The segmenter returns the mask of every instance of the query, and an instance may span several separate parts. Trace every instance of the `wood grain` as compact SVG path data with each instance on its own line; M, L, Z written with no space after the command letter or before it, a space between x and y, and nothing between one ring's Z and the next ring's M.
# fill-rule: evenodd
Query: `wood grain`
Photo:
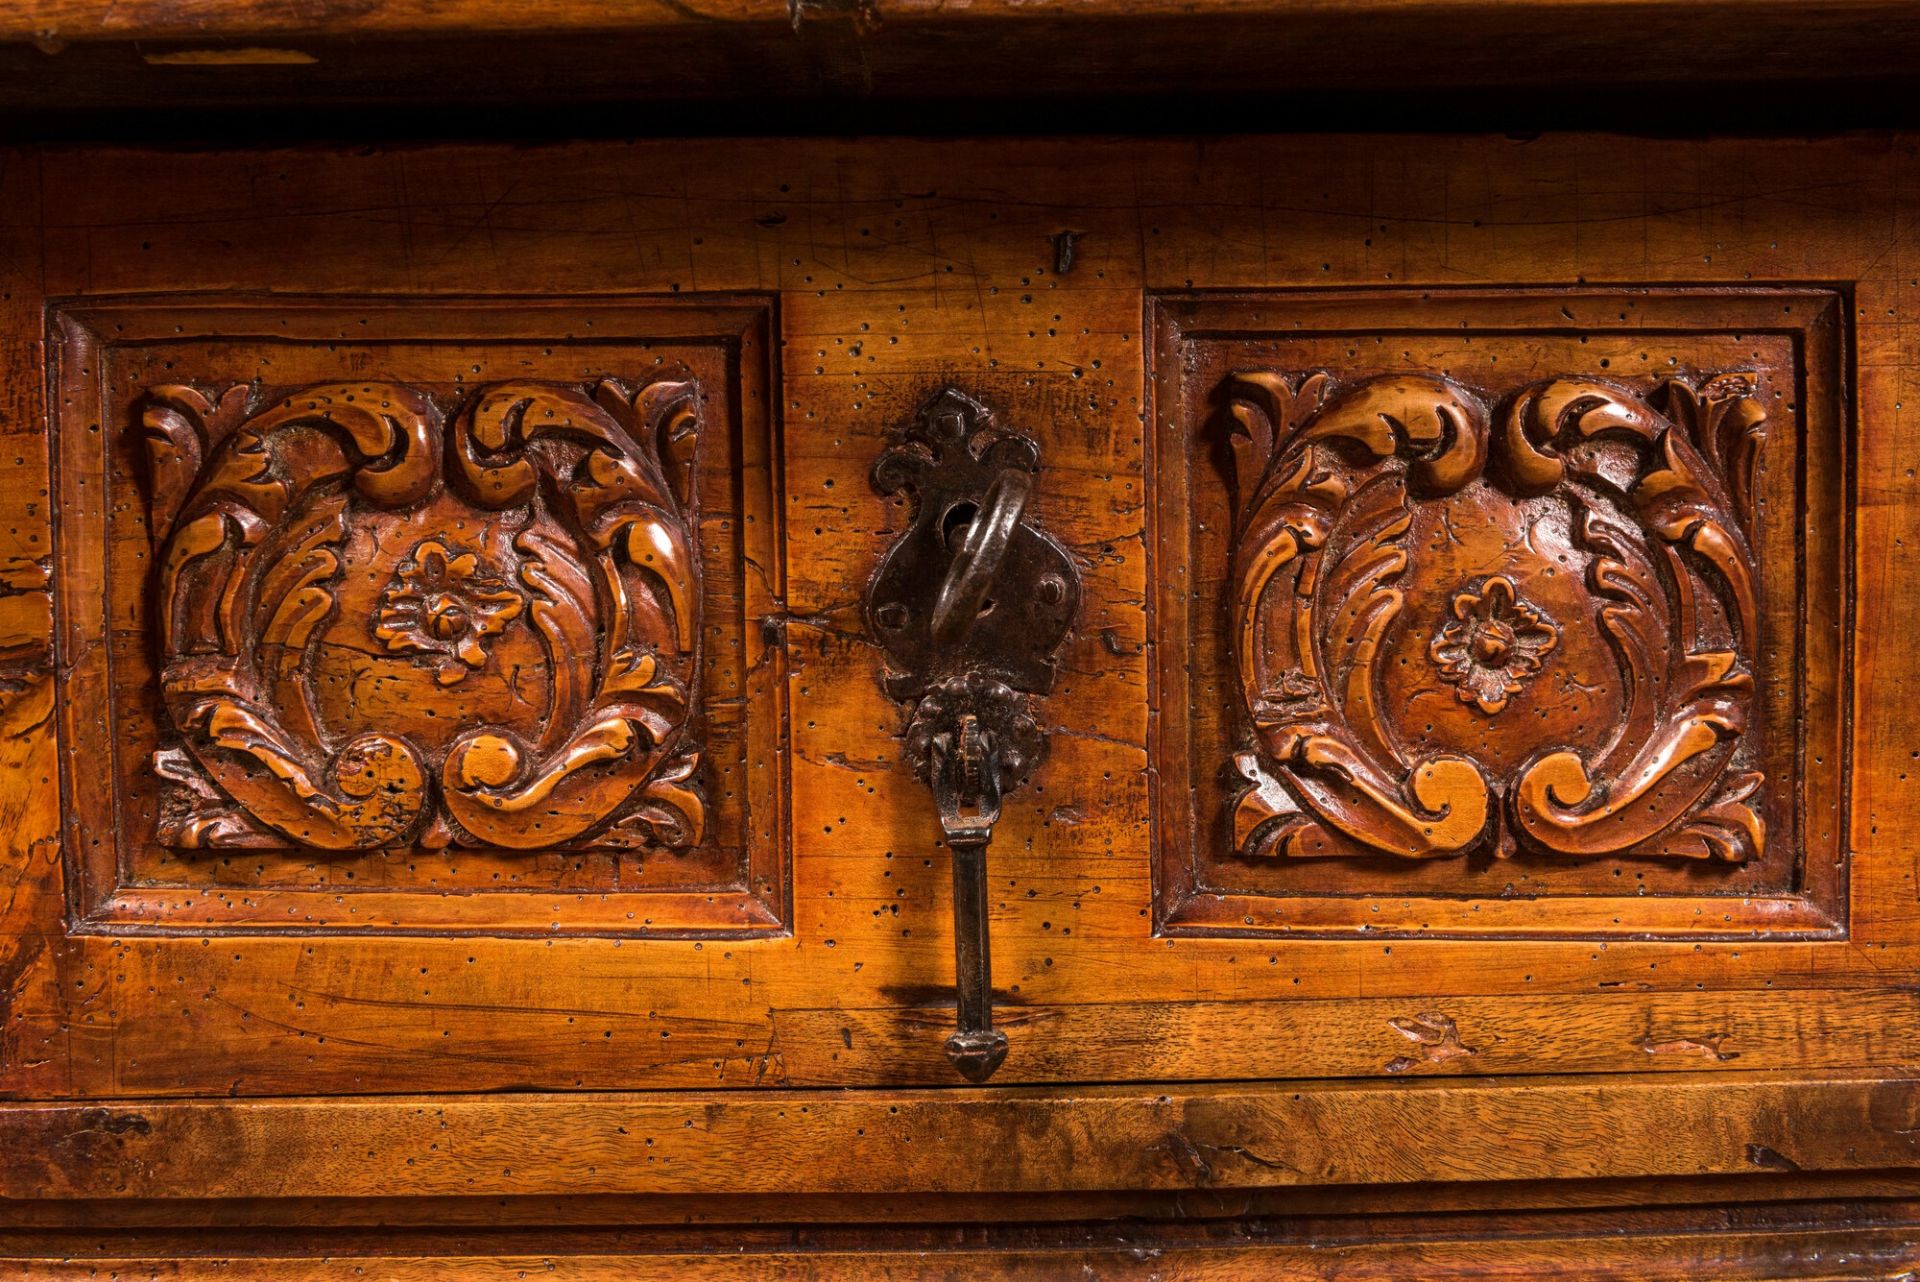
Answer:
M1072 1267L1103 1277L1140 1265L1229 1275L1323 1276L1329 1262L1343 1277L1392 1267L1415 1276L1538 1276L1542 1271L1581 1277L1779 1277L1886 1277L1908 1259L1919 1204L1886 1194L1863 1201L1820 1200L1521 1212L1441 1209L1431 1191L1400 1189L1394 1205L1370 1212L1326 1213L1310 1191L1289 1190L1290 1210L1263 1194L1188 1195L1155 1222L1037 1219L988 1225L897 1222L881 1202L877 1218L854 1210L843 1225L749 1219L723 1224L700 1215L595 1228L564 1221L537 1227L422 1227L396 1223L362 1228L242 1227L0 1230L0 1258L22 1268L45 1263L117 1274L258 1268L267 1276L330 1276L328 1268L349 1267L353 1276L407 1276L415 1268L488 1272L501 1267L556 1274L646 1276L739 1270L743 1276L1053 1276ZM1089 1208L1098 1200L1078 1196L1063 1201Z
M64 413L54 424L67 529L90 534L59 569L70 636L111 635L61 673L66 733L75 760L114 759L123 770L70 774L68 814L83 928L112 932L225 927L408 931L765 933L777 929L785 898L782 666L757 624L778 589L782 557L766 392L771 358L767 300L712 300L672 307L598 299L585 311L553 298L507 306L459 300L345 309L329 300L195 298L68 308L57 319ZM562 332L601 326L633 335L623 347L568 345ZM416 380L334 380L373 367ZM111 631L103 620L124 607L138 627ZM482 759L506 777L492 785L471 777ZM629 389L615 367L648 371ZM172 381L187 366L209 387ZM371 862L339 851L383 848ZM103 414L123 431L90 431ZM590 383L553 381L588 368Z
M1707 1276L1726 1282L1861 1282L1897 1276L1920 1259L1908 1227L1859 1232L1832 1230L1536 1237L1516 1240L1311 1244L1273 1244L1252 1240L1165 1247L1140 1244L1031 1248L952 1245L933 1249L791 1250L493 1254L384 1252L295 1256L280 1250L227 1256L202 1248L175 1256L97 1254L0 1257L38 1279L73 1280L111 1276L162 1279L237 1279L243 1282L323 1282L377 1275L395 1282L418 1282L455 1275L484 1282L540 1276L562 1282L601 1282L637 1278L690 1278L718 1282L765 1278L838 1280L1047 1279L1076 1275L1161 1282L1230 1282L1250 1275L1290 1282L1316 1282L1331 1275L1346 1279L1537 1279L1543 1272L1584 1282L1685 1282Z
M436 1099L20 1104L0 1110L0 1195L12 1197L271 1197L322 1191L337 1197L636 1193L927 1192L1221 1188L1865 1170L1910 1167L1920 1160L1920 1083L1906 1078L1838 1073L1815 1078L1743 1073L1610 1082L1558 1077L1518 1083L1409 1082L1386 1090L1365 1083L1195 1087L1173 1095L1125 1088L1066 1090L999 1088L903 1093L709 1094Z
M745 1224L780 1226L788 1234L807 1225L875 1225L1087 1224L1150 1220L1170 1223L1286 1217L1308 1238L1327 1222L1413 1216L1430 1225L1444 1215L1484 1227L1589 1212L1610 1212L1677 1229L1700 1217L1736 1213L1752 1224L1771 1211L1777 1224L1808 1221L1822 1206L1854 1209L1847 1223L1862 1224L1866 1209L1896 1206L1920 1194L1920 1177L1910 1172L1791 1173L1757 1171L1751 1175L1318 1187L1288 1186L1262 1189L985 1194L620 1195L470 1196L419 1198L36 1199L7 1205L11 1246L34 1234L77 1234L108 1228L159 1236L261 1227L286 1235L309 1229L317 1239L339 1230L505 1230L553 1233L569 1229L736 1229Z
M1020 1034L998 1081L1271 1080L1365 1073L1386 1090L1417 1074L1893 1069L1914 1063L1916 1019L1903 988L1919 956L1910 783L1914 547L1913 286L1902 265L1914 144L1888 137L1693 142L1565 136L1115 142L887 143L709 141L523 148L37 153L0 171L0 326L43 336L46 304L147 316L139 350L178 383L216 363L322 369L343 362L315 317L499 343L443 309L480 294L519 327L561 335L642 292L652 316L696 316L712 292L776 297L786 577L742 621L787 664L793 849L790 936L720 941L623 937L624 908L569 869L500 860L447 888L404 861L360 858L279 868L310 880L314 921L259 910L255 864L166 861L139 845L137 895L170 896L165 913L93 935L74 928L77 847L62 839L59 778L132 778L133 760L57 756L52 583L108 556L50 496L44 354L22 341L3 357L0 496L8 779L0 901L0 1092L17 1099L922 1084L934 1082L952 968L950 882L929 802L900 756L901 715L885 696L858 604L868 576L909 513L870 489L865 473L902 422L959 369L1005 422L1044 443L1034 510L1081 562L1086 595L1045 710L1052 750L995 833L991 870L996 1009ZM1844 768L1814 809L1799 856L1823 848L1847 934L1807 939L1732 895L1721 913L1753 912L1736 937L1688 939L1670 918L1711 907L1650 884L1633 919L1612 904L1500 885L1416 907L1386 869L1338 902L1359 925L1400 917L1408 938L1266 939L1156 935L1150 759L1150 667L1165 642L1147 605L1147 295L1164 293L1573 288L1583 279L1615 286L1840 288L1851 333L1852 457L1839 498L1853 513L1852 596L1812 612L1807 627L1854 671L1853 694L1829 707ZM138 558L125 547L118 610L84 627L62 591L61 680L86 669L110 634L126 689L144 699ZM485 893L492 871L549 879L545 905ZM137 455L107 475L120 514L145 509ZM602 937L550 938L554 924L593 923ZM1076 233L1064 274L1055 236ZM1464 924L1472 940L1419 937Z
M1745 287L1717 289L1384 290L1155 297L1155 533L1158 702L1188 711L1155 727L1160 790L1161 918L1170 931L1411 934L1567 928L1617 934L1838 932L1842 910L1831 810L1842 808L1844 667L1832 630L1805 622L1842 611L1847 594L1845 307L1833 291ZM1478 882L1518 898L1498 927L1456 898ZM1407 899L1361 911L1341 893L1375 889L1387 867ZM1239 709L1225 717L1214 690L1237 688ZM1487 392L1515 369L1527 372L1506 394Z

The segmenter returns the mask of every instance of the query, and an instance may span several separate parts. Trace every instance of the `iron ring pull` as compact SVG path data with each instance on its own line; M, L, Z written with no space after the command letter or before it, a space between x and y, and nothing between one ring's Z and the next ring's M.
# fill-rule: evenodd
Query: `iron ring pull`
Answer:
M1032 473L1010 467L996 475L980 509L963 534L935 602L930 629L935 646L950 647L963 640L984 607L1022 519L1032 488Z

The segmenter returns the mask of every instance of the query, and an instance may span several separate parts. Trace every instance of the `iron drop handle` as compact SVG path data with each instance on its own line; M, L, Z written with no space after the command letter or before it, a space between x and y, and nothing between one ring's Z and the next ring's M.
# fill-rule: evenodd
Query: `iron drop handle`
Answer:
M1017 787L1044 754L1045 740L1030 703L1052 686L1055 653L1071 625L1081 593L1078 569L1062 547L1025 518L1038 464L1038 447L1030 438L997 429L986 406L951 388L932 399L874 466L874 484L884 494L909 489L917 499L914 520L885 554L867 593L868 624L887 654L886 689L910 709L904 753L930 787L953 864L957 1027L944 1046L949 1060L968 1081L983 1082L999 1068L1010 1049L1005 1032L993 1027L986 858L1005 792Z
M962 712L932 738L932 784L952 859L957 1028L946 1042L946 1054L959 1072L970 1081L983 1082L1002 1064L1009 1048L1006 1033L992 1027L991 950L987 905L986 852L1000 812L1001 782L999 752L975 712Z

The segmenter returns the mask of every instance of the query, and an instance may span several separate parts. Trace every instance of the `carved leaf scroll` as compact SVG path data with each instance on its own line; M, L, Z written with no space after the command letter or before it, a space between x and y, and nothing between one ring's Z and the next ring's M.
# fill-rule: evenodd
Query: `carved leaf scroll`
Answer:
M1423 859L1520 845L1553 857L1660 856L1742 862L1764 851L1763 774L1740 763L1752 720L1759 613L1751 539L1755 466L1766 415L1743 375L1661 383L1645 395L1607 380L1561 377L1493 396L1434 375L1392 375L1340 386L1327 376L1247 372L1229 379L1226 406L1237 517L1229 582L1234 658L1254 743L1233 759L1243 781L1231 822L1236 849L1249 856L1380 854Z
M582 843L688 846L703 838L706 805L695 776L701 753L687 737L698 658L699 574L692 475L699 423L697 385L661 378L632 391L610 378L589 387L530 382L487 385L467 398L450 421L427 392L394 383L317 385L259 404L251 388L154 387L141 409L151 466L161 689L178 741L157 755L155 770L175 787L162 806L161 839L176 846L287 845L356 849L446 843L532 849Z

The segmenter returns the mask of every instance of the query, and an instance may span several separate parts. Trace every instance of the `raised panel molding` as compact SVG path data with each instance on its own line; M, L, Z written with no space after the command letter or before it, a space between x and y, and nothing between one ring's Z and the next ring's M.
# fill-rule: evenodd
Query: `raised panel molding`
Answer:
M1159 779L1191 783L1158 797L1162 929L1544 934L1822 932L1838 928L1841 656L1820 620L1840 617L1846 580L1839 294L1827 290L1701 290L1308 293L1158 300L1157 425L1160 686Z
M64 525L60 561L74 694L67 702L70 822L81 928L253 927L574 932L764 932L781 921L786 857L778 780L785 726L779 663L758 622L780 561L769 420L769 308L756 302L540 303L298 301L262 308L179 299L76 304L56 314ZM74 709L93 706L94 679L129 734L110 742ZM592 328L594 345L554 337Z

